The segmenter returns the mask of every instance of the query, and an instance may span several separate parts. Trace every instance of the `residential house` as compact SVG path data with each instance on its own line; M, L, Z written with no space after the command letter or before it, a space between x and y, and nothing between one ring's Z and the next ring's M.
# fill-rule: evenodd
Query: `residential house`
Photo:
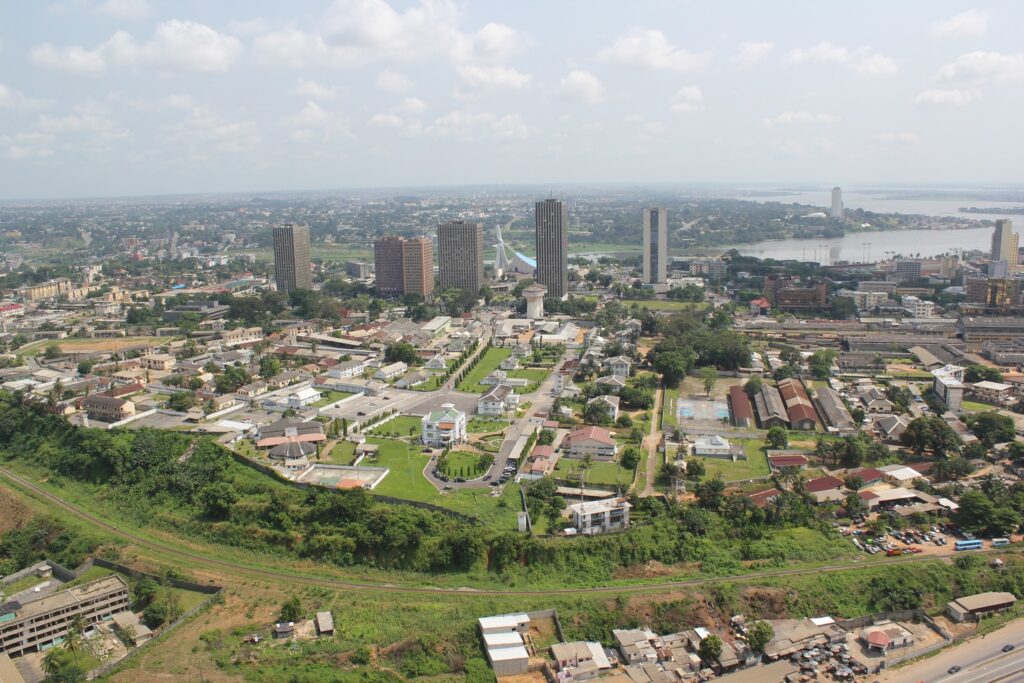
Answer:
M858 395L858 399L862 405L865 412L875 414L893 412L895 406L879 388L873 386L864 390Z
M498 369L494 371L482 380L480 384L486 386L493 386L501 384L505 384L514 387L524 387L528 385L529 381L523 378L517 378L509 377L506 371Z
M395 387L401 389L409 389L423 384L429 381L432 377L432 375L422 370L415 370L406 374L395 382Z
M597 379L595 383L596 385L608 394L618 394L622 389L626 387L626 382L621 375L608 375Z
M557 669L574 681L587 680L594 678L611 669L612 665L607 656L601 643L596 642L575 641L566 643L556 643L551 646L551 652L556 664Z
M467 422L465 413L456 409L452 403L444 403L439 410L431 411L421 419L421 441L426 445L437 447L446 447L465 442L467 438L466 426Z
M447 369L447 361L443 355L436 355L424 364L424 368L430 370L438 370L443 371Z
M499 369L507 372L517 370L520 366L519 358L515 355L510 355L503 359L499 364Z
M244 385L235 391L235 396L240 398L247 399L255 397L264 393L268 390L268 386L266 382L262 380L258 380L245 385Z
M365 357L341 362L328 369L326 373L328 377L335 379L342 379L361 376L368 366L369 362L369 357Z
M601 406L610 421L614 422L618 418L620 401L619 397L611 395L601 395L591 399L587 402L587 406L596 405Z
M629 528L629 511L631 506L625 498L606 498L574 504L567 506L572 516L573 526L579 534L596 534Z
M900 443L902 435L910 423L904 416L896 414L880 415L874 421L874 428L876 432L883 441L890 443Z
M141 356L141 363L143 368L157 371L168 372L172 370L177 360L176 357L170 354L156 353Z
M978 401L999 406L1005 406L1010 404L1014 401L1013 388L1010 384L1000 382L982 381L973 384L971 387L971 393Z
M477 404L477 414L481 415L496 416L503 416L507 411L515 410L519 402L519 395L515 393L512 387L507 385L498 385L493 387L485 394L478 399Z
M630 664L637 664L646 662L654 663L659 660L658 649L662 647L661 638L649 629L613 629L612 634L615 639L623 658L623 662Z
M804 485L806 493L812 496L818 503L831 502L837 502L842 501L845 495L843 491L844 485L844 481L833 476L827 475L808 480Z
M623 356L616 356L611 358L606 359L603 366L614 375L621 377L629 377L633 363L630 358Z
M772 471L779 471L785 469L794 469L801 470L806 469L810 462L808 458L802 451L792 450L768 450L767 455L768 463Z
M379 368L374 375L374 379L385 381L391 380L401 376L408 370L408 365L404 362L398 361Z
M607 429L594 426L587 426L573 431L565 439L569 456L576 458L582 458L588 455L596 459L610 460L614 458L617 452L617 446L616 442Z
M745 459L745 454L741 446L733 446L728 440L721 436L717 435L699 436L694 439L693 444L693 455L697 456L733 460L741 458Z

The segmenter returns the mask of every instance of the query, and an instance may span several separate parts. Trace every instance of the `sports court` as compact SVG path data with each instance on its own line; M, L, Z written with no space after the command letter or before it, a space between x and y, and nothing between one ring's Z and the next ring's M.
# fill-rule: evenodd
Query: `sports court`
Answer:
M372 490L380 483L389 472L388 468L372 467L356 467L339 465L313 464L293 477L295 481L331 488L366 488Z
M690 398L686 399L680 398L677 403L677 420L716 421L726 420L730 417L727 402L718 400L703 400Z

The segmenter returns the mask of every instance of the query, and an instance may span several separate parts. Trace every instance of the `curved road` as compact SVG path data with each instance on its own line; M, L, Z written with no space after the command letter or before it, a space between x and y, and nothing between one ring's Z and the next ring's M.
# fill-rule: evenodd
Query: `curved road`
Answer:
M28 491L32 496L131 543L189 562L196 566L244 577L286 581L337 589L366 590L402 593L444 593L486 596L505 596L509 595L536 596L565 594L645 592L662 591L722 582L846 571L883 565L907 564L936 559L943 556L888 558L884 561L867 563L858 566L838 565L800 569L791 569L633 585L526 590L490 589L408 586L391 583L358 582L324 578L299 572L261 568L200 554L135 535L91 514L4 468L0 468L0 476Z

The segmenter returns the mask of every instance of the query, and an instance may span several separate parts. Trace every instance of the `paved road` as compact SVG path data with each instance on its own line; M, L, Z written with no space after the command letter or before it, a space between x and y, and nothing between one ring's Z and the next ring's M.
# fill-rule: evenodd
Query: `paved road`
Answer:
M982 637L977 637L945 650L934 656L904 667L891 670L875 678L886 683L916 683L921 680L930 683L988 683L998 681L1024 681L1024 620L1017 620L1009 623L997 630ZM1015 644L1016 650L1004 654L1001 649L1008 644ZM955 665L962 669L956 674L949 674L948 670Z
M184 549L167 541L144 538L93 515L26 479L4 468L0 468L0 478L13 483L28 495L108 533L143 548L147 548L168 557L187 562L189 567L205 569L235 576L287 581L291 584L313 585L331 588L403 593L446 593L487 596L506 595L536 596L590 593L661 593L669 590L742 580L751 581L778 577L840 572L875 567L883 563L887 565L910 564L935 559L931 557L910 556L901 558L886 558L852 567L848 564L800 569L786 569L646 584L529 590L504 588L494 589L478 589L408 586L392 583L366 583L324 578L322 571L306 573L298 570L277 570L230 561Z

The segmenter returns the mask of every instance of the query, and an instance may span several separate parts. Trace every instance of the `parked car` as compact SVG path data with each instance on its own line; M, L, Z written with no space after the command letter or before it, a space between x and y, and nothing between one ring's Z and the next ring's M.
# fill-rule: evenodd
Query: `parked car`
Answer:
M1015 645L1013 644L1007 644L1002 648L1002 652L1006 653L1011 651L1015 649Z

